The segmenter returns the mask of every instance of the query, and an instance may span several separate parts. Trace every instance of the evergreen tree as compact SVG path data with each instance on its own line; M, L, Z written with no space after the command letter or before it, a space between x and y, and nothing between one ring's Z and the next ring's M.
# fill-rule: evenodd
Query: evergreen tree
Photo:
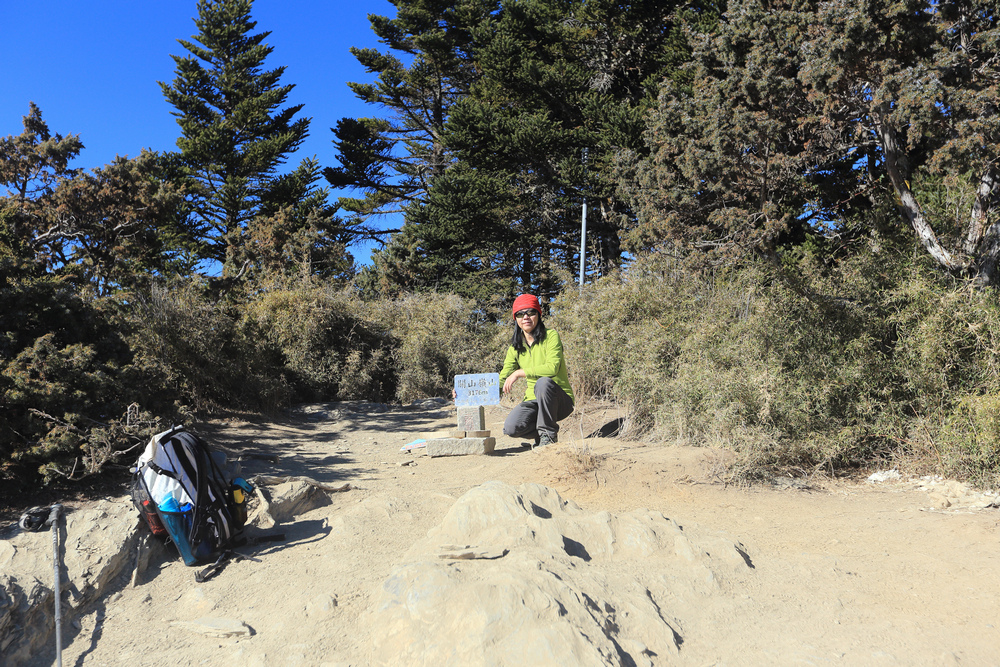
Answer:
M290 176L276 172L307 136L309 119L293 119L303 105L283 107L293 85L278 85L285 67L263 70L264 62L274 49L264 43L270 32L252 33L257 23L250 18L252 0L199 0L196 41L178 40L191 56L174 56L177 76L171 84L160 83L166 99L172 104L183 135L177 140L181 160L197 186L193 188L194 213L203 239L205 257L223 264L226 277L236 274L254 260L248 254L247 240L258 214L272 215L283 207L298 204L294 197L302 192L302 184L289 183L312 171L308 168Z
M819 110L842 109L834 119L837 129L858 120L873 139L881 174L903 217L926 252L942 267L953 273L972 276L980 285L995 284L1000 276L1000 224L994 211L1000 196L998 165L1000 161L1000 36L997 2L989 0L925 1L889 2L885 0L869 0L859 3L817 3L814 19L817 23L807 47L809 58L801 76ZM941 196L951 200L937 208L932 202ZM849 50L843 43L843 35L850 35L853 45Z
M598 273L612 269L620 263L619 226L632 212L616 194L611 166L622 147L642 150L642 114L653 105L659 81L689 57L673 5L653 1L622 4L609 1L518 0L472 16L477 20L457 25L455 15L441 14L440 34L463 35L468 47L448 52L454 92L440 117L444 123L423 135L434 150L407 154L430 177L420 182L394 180L400 173L392 156L400 154L388 133L389 122L369 119L369 128L383 127L383 134L358 132L367 140L340 144L343 155L351 148L353 171L382 178L381 185L369 178L368 200L345 203L364 214L389 201L409 201L404 227L384 251L373 253L374 270L383 289L394 283L405 289L449 288L470 296L488 294L506 295L520 288L553 294L567 274L575 273L579 257L581 206L584 197L590 201L588 244ZM369 101L385 103L405 68L388 69L384 60L380 98L374 86L366 88ZM397 97L393 103L410 117L431 117L408 97ZM386 187L408 182L416 196Z
M1000 228L991 215L998 196L996 164L1000 155L1000 117L997 106L997 3L865 0L861 2L822 2L738 0L731 2L717 34L703 34L688 72L691 86L665 83L658 107L649 122L650 157L622 171L622 186L640 214L628 238L634 251L675 242L719 253L771 252L810 235L832 232L841 237L868 231L884 217L871 212L897 209L931 258L952 273L974 276L982 285L995 282L1000 246Z
M373 31L391 51L354 48L350 50L368 72L376 75L375 83L348 83L358 98L389 111L390 118L343 118L333 130L340 166L327 168L324 174L331 186L358 190L362 197L340 197L338 206L352 214L351 225L366 226L369 236L380 237L376 227L366 223L372 216L405 213L423 205L431 184L453 161L442 141L443 128L453 105L467 93L476 73L472 59L472 29L500 6L497 0L392 0L397 9L395 18L369 15Z
M116 226L121 213L133 211L138 194L118 191L118 196L110 196L99 188L78 193L88 202L80 206L105 208L108 229L94 230L72 216L83 209L65 210L59 206L68 184L90 177L67 167L68 161L82 146L76 136L51 135L34 104L24 120L25 133L0 139L0 176L7 195L0 198L0 403L3 407L0 422L0 496L37 487L36 468L53 460L76 459L93 431L115 419L136 396L123 390L121 368L129 362L128 350L108 314L114 310L108 301L95 298L85 269L108 266L99 260L91 263L76 253L86 245L101 255L122 239ZM108 198L118 201L118 206L108 205Z
M144 283L151 274L177 273L187 274L196 261L185 248L188 235L183 225L186 206L181 192L164 178L163 157L155 152L143 151L139 157L132 159L117 157L112 163L61 181L48 199L44 217L49 221L45 236L60 273L73 275L81 285L87 285L102 294Z
M280 199L296 203L275 209L266 208L262 210L248 236L248 253L255 258L260 279L283 282L314 277L324 280L344 283L354 276L354 262L346 248L357 239L357 233L345 225L326 203L327 190L314 185L320 179L321 169L316 159L305 159L296 170L283 180L286 191Z
M484 239L513 283L549 295L558 290L565 275L575 275L579 262L582 202L589 202L587 238L588 264L600 275L621 265L619 228L632 214L626 202L616 195L612 166L620 150L642 150L642 116L654 104L659 82L689 57L676 5L656 0L623 4L609 1L521 0L510 3L475 30L477 70L482 74L469 93L455 108L446 126L446 142L471 169L463 173L466 179L488 179L505 185L491 197L498 205L478 210L476 226L485 228ZM455 212L462 202L443 195L432 199L430 219ZM451 187L452 192L462 192L473 186L468 182L465 187Z
M688 81L667 81L659 107L649 122L652 154L637 172L623 171L622 188L640 213L636 223L626 233L630 249L639 250L667 243L690 244L722 256L737 252L772 249L794 226L808 224L807 205L818 220L830 214L816 189L813 173L829 174L839 166L831 145L819 138L820 118L801 114L809 105L798 79L803 43L808 37L803 15L779 6L730 2L728 16L716 33L704 33L688 69ZM850 169L838 173L850 177Z
M36 262L38 271L72 279L80 286L104 293L132 285L147 274L184 264L182 246L183 231L179 226L183 201L179 192L164 180L164 161L158 154L146 152L136 159L116 158L110 165L87 172L67 166L83 146L77 136L52 135L39 110L34 104L23 120L25 131L20 135L0 138L0 182L6 189L6 197L0 197L0 204L8 210L9 247L21 248L22 260Z
M5 205L9 207L9 233L13 236L12 241L28 250L46 266L52 267L54 251L52 244L61 240L47 234L49 217L46 213L47 206L55 189L60 182L76 175L79 171L68 167L69 162L79 155L84 146L77 135L52 134L42 116L41 110L33 103L29 103L29 114L22 118L23 132L16 136L10 135L0 140L0 185L6 190Z

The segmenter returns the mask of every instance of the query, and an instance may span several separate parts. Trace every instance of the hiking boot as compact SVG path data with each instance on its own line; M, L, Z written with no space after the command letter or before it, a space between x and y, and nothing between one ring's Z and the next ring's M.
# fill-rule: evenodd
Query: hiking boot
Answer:
M537 444L538 447L549 445L557 442L557 436L554 434L551 435L543 432L544 433L540 433Z

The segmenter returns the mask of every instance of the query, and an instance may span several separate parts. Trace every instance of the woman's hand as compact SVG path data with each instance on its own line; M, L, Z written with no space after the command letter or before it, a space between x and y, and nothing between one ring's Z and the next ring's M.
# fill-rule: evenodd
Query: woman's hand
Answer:
M518 369L509 376L505 380L503 388L503 394L509 394L514 384L517 379L526 377L526 372L522 369Z

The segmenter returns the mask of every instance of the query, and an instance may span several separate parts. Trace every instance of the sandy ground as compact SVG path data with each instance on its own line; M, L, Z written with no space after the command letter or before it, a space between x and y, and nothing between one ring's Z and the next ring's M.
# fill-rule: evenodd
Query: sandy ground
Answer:
M453 406L426 404L411 409L356 405L317 406L278 422L228 421L199 429L209 441L242 458L245 474L306 475L324 483L351 483L351 490L329 495L332 501L268 532L284 531L286 541L241 549L260 561L234 561L209 582L195 583L194 569L164 558L155 559L136 587L127 586L97 605L65 635L64 665L367 665L380 636L367 615L382 582L415 542L437 524L459 496L487 480L545 483L586 510L620 512L643 508L659 511L680 524L723 533L744 546L753 567L720 582L719 594L676 619L683 642L671 665L1000 665L1000 510L931 509L930 494L902 481L879 485L822 479L784 487L736 488L719 481L720 454L707 449L680 448L588 436L616 417L613 410L581 409L565 422L559 445L532 450L500 435L495 456L430 458L420 451L401 453L399 447L417 438L447 434L456 424ZM250 637L210 638L171 623L202 617L236 619L253 630ZM489 408L486 427L500 434L504 409ZM52 655L38 657L37 665L51 664ZM277 463L254 455L278 455Z

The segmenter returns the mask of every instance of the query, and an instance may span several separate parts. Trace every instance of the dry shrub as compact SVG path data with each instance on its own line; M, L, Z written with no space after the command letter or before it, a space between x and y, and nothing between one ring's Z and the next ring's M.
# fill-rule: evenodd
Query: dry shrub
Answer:
M182 399L200 409L244 409L270 411L296 401L361 400L383 402L449 395L455 374L493 371L503 356L497 326L476 310L472 302L453 295L425 294L364 302L352 291L306 282L297 286L275 286L249 295L243 303L230 304L214 301L197 284L185 283L158 287L136 308L134 346L144 374L156 377Z
M215 298L200 283L193 281L178 281L173 283L154 285L149 294L136 296L128 317L132 328L130 343L135 359L132 367L161 394L153 403L164 403L173 398L198 410L233 409L270 411L288 403L289 392L280 367L262 346L260 340L239 326L239 313L237 308Z
M753 339L753 323L759 309L765 308L750 274L737 281L717 276L706 278L672 270L655 264L651 267L635 266L627 276L607 279L578 295L570 290L556 303L560 330L565 332L567 355L574 383L582 395L613 399L624 406L630 428L635 435L703 444L709 439L732 439L737 429L771 424L776 383L775 372L760 348L767 342Z
M907 253L873 243L873 249L833 265L802 254L784 267L762 264L711 273L688 272L671 260L660 257L638 258L626 275L609 277L583 290L569 289L555 302L556 323L565 342L574 387L582 397L610 398L623 405L634 432L650 439L725 446L740 453L732 468L740 479L766 476L778 470L801 474L896 463L933 451L938 471L989 482L998 478L994 414L1000 359L1000 316L995 293L972 290L914 264Z
M246 338L253 338L280 369L291 388L295 401L346 400L386 401L393 398L396 388L396 374L392 364L392 352L399 343L392 333L366 316L367 306L350 291L309 284L295 288L268 290L245 305L241 326Z
M593 481L600 485L606 466L607 454L595 454L586 442L578 443L572 443L558 452L558 460L560 465L553 474L557 480L564 482L574 482Z
M904 433L907 449L915 455L928 458L932 472L969 479L986 486L1000 485L1000 366L1000 309L995 290L984 291L965 285L947 289L923 276L916 276L891 295L895 306L892 317L899 339L897 356L900 370L913 390L914 398L907 408L909 428Z
M474 302L451 294L422 293L405 295L395 299L381 299L366 303L368 317L389 331L400 344L393 350L393 363L399 380L395 399L405 402L427 397L450 397L455 375L498 371L502 361L508 333L476 308Z

